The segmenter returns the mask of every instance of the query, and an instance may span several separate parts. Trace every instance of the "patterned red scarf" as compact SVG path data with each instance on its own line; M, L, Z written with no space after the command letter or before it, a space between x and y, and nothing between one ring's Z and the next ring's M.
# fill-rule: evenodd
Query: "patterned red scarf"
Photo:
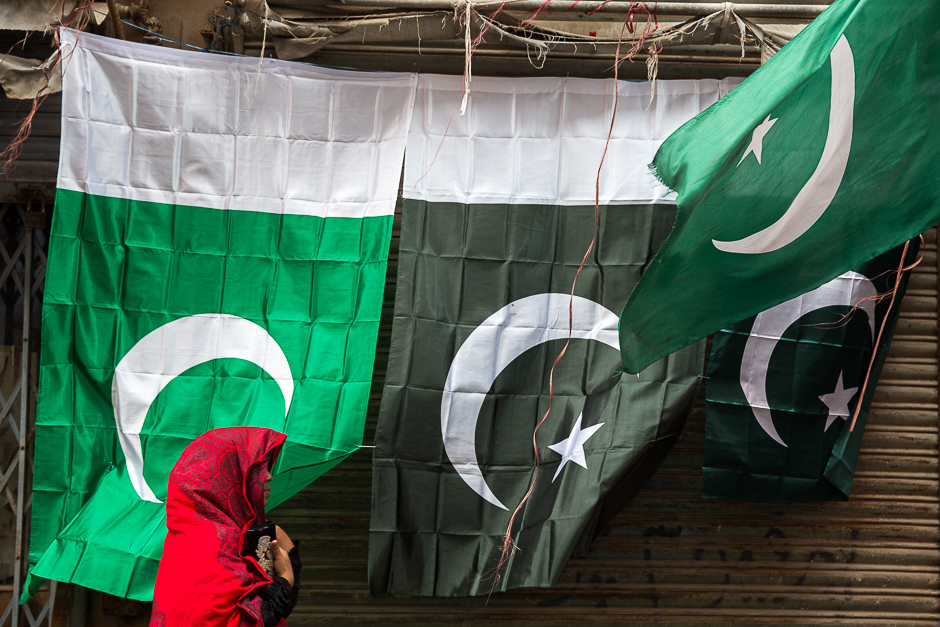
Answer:
M272 467L286 436L269 429L250 427L232 427L212 430L195 439L186 449L170 474L167 497L167 535L155 585L151 627L180 627L194 625L205 627L262 627L260 591L271 582L255 558L241 555L244 533L249 525L265 520L263 501L263 482L265 471Z

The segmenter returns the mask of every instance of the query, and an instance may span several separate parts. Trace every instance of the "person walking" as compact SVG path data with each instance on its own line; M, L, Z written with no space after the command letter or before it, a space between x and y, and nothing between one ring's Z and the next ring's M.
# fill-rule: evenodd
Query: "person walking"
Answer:
M271 469L287 436L270 429L251 427L229 427L211 430L195 439L186 449L170 473L166 502L168 531L156 579L151 627L283 627L297 601L301 566L297 548L281 528L276 526L276 538L265 538L262 550L256 553L255 547L246 548L246 537L253 525L265 522L265 508L270 491ZM270 553L263 552L269 543Z

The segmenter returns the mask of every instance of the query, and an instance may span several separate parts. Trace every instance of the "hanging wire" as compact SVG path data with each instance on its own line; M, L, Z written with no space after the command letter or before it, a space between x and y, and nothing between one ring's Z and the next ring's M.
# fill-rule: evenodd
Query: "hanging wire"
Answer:
M613 106L609 129L597 172L595 187L595 198L593 232L592 239L574 276L569 299L568 336L566 343L554 361L549 373L549 401L548 408L537 423L532 434L532 445L535 461L535 466L531 482L527 491L511 515L499 551L499 557L492 575L492 584L487 602L499 583L502 576L500 572L504 567L508 567L509 560L519 548L512 534L514 522L533 492L540 472L540 459L537 441L538 431L550 414L554 398L553 385L553 377L556 367L566 353L572 339L573 321L573 298L578 278L596 245L599 231L599 188L603 165L606 159L615 124L619 97L618 69L623 61L620 56L620 49L627 23L633 14L629 14L622 24L615 55L613 86Z
M204 48L176 40L167 36L153 32L132 22L121 20L122 23L145 32L163 41L201 52L227 55L234 57L257 59L256 55L242 54L220 50L213 50L209 48ZM331 69L347 70L361 72L384 72L381 70L375 70L356 68L345 66L338 66L300 61L290 61L293 63ZM95 11L103 15L107 15L105 13L95 10Z
M203 48L179 41L160 33L156 33L146 28L127 20L121 19L122 24L145 32L157 39L198 51L203 52L211 52L233 56L246 57L250 57L253 55L248 55L219 50L212 50L212 46L217 42L221 28L227 25L236 25L236 22L226 21L218 24L216 39L207 47ZM106 17L107 13L93 9L97 13ZM212 21L212 17L209 20L211 25L216 26ZM213 17L220 17L214 15Z
M212 42L207 46L206 51L212 50L220 38L224 27L227 26L236 26L239 24L231 18L232 11L235 11L235 15L237 16L237 11L234 6L228 4L225 15L224 17L215 13L209 16L208 20L211 26L215 28L216 34Z

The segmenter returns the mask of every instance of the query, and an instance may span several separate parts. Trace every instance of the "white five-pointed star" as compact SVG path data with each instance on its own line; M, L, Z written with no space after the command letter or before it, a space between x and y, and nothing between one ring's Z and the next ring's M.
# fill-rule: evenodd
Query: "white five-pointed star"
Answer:
M839 378L833 393L818 396L829 408L829 414L824 431L827 431L836 418L846 419L850 413L848 405L858 388L856 387L845 389L843 386L843 374L840 372Z
M751 141L746 150L739 161L738 166L743 162L747 155L753 152L759 164L761 163L762 147L762 143L765 136L778 119L770 120L770 113L764 121L754 129Z
M583 447L584 444L604 423L597 424L582 430L581 428L583 411L578 417L568 438L558 443L549 446L550 449L562 455L562 460L552 480L552 483L557 478L568 461L572 461L586 469L588 468Z

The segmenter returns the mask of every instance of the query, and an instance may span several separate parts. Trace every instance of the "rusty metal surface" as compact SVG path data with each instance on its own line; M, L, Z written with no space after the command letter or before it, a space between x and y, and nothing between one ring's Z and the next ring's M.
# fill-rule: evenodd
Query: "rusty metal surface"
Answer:
M940 618L940 520L938 456L937 232L928 232L924 260L912 277L892 347L877 391L863 443L851 499L844 503L776 504L701 499L704 429L703 400L666 462L632 504L616 518L585 559L571 560L558 586L545 589L523 589L484 598L369 597L366 582L371 466L371 454L363 449L271 514L300 542L304 566L301 599L290 620L292 627L332 624L530 625L569 622L655 624L688 627L696 625L826 625L936 627ZM371 444L387 358L397 261L396 222L365 442Z
M475 74L609 77L622 33L621 25L630 7L640 11L631 18L637 23L656 27L639 39L640 26L622 41L640 47L620 72L624 78L646 79L648 61L653 75L667 79L738 76L747 76L828 6L829 2L685 3L643 3L583 1L575 6L566 1L519 0L509 3L473 3L470 36L480 39L471 56ZM293 37L286 37L281 22L271 32L278 55L314 63L378 70L462 73L466 55L461 13L466 4L448 0L271 0L270 7L292 23ZM261 55L261 31L245 41L245 51L252 55ZM322 36L305 39L307 30L315 27ZM336 28L337 35L322 34ZM675 29L682 23L682 36Z
M828 4L781 3L733 3L735 12L743 18L786 18L811 20L828 8ZM346 0L341 3L343 7L393 8L417 11L438 10L452 10L460 4L445 0ZM710 14L725 10L726 2L657 2L655 8L658 16L689 16ZM612 0L582 0L575 9L579 13L592 14L600 12L625 15L636 6L626 1ZM549 12L572 11L572 4L566 0L512 0L507 3L510 10L532 12L543 9ZM275 9L281 6L313 10L333 3L325 0L283 2L270 2ZM493 2L493 6L498 6L499 2Z

